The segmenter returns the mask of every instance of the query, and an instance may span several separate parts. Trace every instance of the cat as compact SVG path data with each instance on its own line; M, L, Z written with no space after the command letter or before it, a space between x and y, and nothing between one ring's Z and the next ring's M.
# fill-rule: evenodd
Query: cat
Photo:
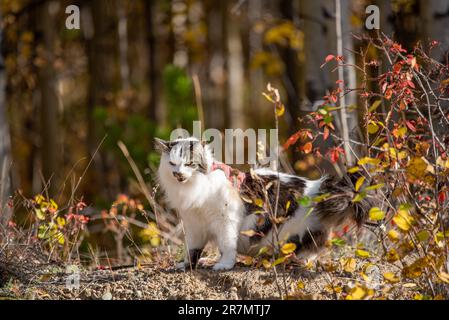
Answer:
M179 270L190 266L195 267L206 244L211 241L217 245L221 255L219 261L213 266L213 270L228 270L234 268L237 253L248 255L256 255L262 247L270 246L275 248L275 243L295 243L298 255L305 258L317 253L323 248L332 228L340 225L348 219L355 221L358 226L362 225L367 218L367 210L372 206L368 197L354 203L353 181L347 177L340 179L324 176L317 180L313 180L264 168L256 169L246 173L231 174L233 169L215 160L210 146L193 137L169 141L155 138L155 147L161 154L158 176L160 185L165 193L167 204L177 211L182 221L185 235L186 254L183 262L176 265ZM297 200L302 199L309 200L322 195L322 200L309 205L300 205ZM274 211L277 219L285 220L275 228L273 223ZM266 203L257 203L266 198Z

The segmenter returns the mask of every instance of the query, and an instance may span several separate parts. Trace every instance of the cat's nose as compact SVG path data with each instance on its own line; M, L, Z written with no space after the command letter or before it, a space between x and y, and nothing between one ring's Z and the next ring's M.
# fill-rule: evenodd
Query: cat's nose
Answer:
M185 178L182 173L177 172L173 172L173 176L180 182L184 181L185 179Z

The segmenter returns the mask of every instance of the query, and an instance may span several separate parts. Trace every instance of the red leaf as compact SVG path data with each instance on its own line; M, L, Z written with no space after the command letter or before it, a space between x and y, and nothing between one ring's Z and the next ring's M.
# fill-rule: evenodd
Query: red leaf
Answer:
M335 59L335 56L331 54L329 54L325 59L325 61L326 63L331 61L331 60Z
M295 144L300 137L301 135L301 131L298 131L290 137L288 139L284 144L283 147L286 151L291 145Z
M344 152L344 150L340 147L336 147L332 149L331 149L330 153L330 157L332 162L335 163L339 160L340 154L343 154Z
M409 121L406 121L405 123L408 128L413 132L416 132L417 131L415 126Z
M307 142L304 146L301 147L301 149L304 153L308 154L312 151L313 147L313 146L311 142Z
M323 135L323 139L326 140L327 140L327 139L329 136L330 132L328 127L326 127L328 126L324 127Z
M446 199L446 193L445 191L441 191L438 195L438 200L440 204L444 203L444 202Z
M331 54L330 54L325 58L325 62L320 66L321 68L325 66L327 63L335 59L335 56Z

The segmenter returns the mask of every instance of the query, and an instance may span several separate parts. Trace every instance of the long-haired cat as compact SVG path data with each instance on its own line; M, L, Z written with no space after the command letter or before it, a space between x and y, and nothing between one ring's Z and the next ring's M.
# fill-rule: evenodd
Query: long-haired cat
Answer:
M182 220L185 234L186 254L184 261L176 267L183 268L189 265L195 267L206 244L210 241L215 242L221 254L219 261L213 266L214 270L232 269L235 263L237 252L247 255L255 255L263 245L276 247L276 243L294 242L297 246L297 254L305 257L320 250L324 245L332 228L341 224L348 219L352 219L360 226L365 220L369 202L365 199L359 202L352 202L354 195L352 181L347 178L337 180L326 176L316 181L263 168L236 176L234 180L230 177L228 167L214 160L211 150L208 145L192 137L170 141L155 139L156 149L162 154L158 172L160 184L165 193L168 205L177 211ZM324 196L322 200L309 207L298 205L298 199L310 199L320 195ZM274 228L273 216L282 217L283 223ZM263 206L247 198L267 199ZM253 236L248 236L247 230L253 230Z

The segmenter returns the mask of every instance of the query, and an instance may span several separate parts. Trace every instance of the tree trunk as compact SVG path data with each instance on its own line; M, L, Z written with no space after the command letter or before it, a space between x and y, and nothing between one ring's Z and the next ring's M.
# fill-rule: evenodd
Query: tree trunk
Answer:
M228 56L228 90L229 94L228 101L229 103L228 108L230 124L230 128L245 128L244 99L244 86L243 53L241 39L238 24L234 22L230 18L228 25L228 36L227 40Z
M42 37L44 65L40 66L38 72L38 77L40 92L40 111L41 139L40 144L42 172L46 188L50 196L54 196L58 187L58 173L60 158L58 120L58 112L57 79L53 64L55 59L54 54L54 48L56 37L56 29L54 23L55 18L50 11L50 2L44 2L39 9L40 27L39 31Z
M322 100L323 96L326 95L326 90L329 88L330 82L329 76L325 69L320 67L328 54L333 53L329 49L326 35L328 31L325 17L323 16L324 0L316 0L312 1L300 1L301 6L300 8L303 18L304 41L305 61L304 69L305 87L305 95L309 103L310 107L303 111L311 111L316 102Z
M227 103L226 73L227 31L227 1L207 1L206 13L208 27L207 44L208 55L207 78L202 84L205 109L205 114L207 127L214 128L229 128L228 115L226 111Z
M248 10L250 27L249 34L249 60L250 62L255 54L261 52L263 49L262 33L254 30L256 25L262 17L262 8L266 3L262 0L248 0ZM249 73L250 93L250 98L249 105L251 110L253 111L251 115L254 119L253 124L258 128L261 124L261 113L258 111L263 102L261 92L265 91L263 72L260 67L255 70L250 69Z
M6 75L3 57L3 52L0 51L0 136L1 137L0 142L0 226L4 225L11 219L12 211L8 204L8 200L12 190L11 189L10 168L12 160L11 158L10 141L10 134L7 116L6 101ZM0 29L0 50L2 47L2 41L3 33ZM0 12L0 22L1 20L1 10Z
M296 51L289 47L281 49L281 56L285 66L285 74L283 78L283 82L287 93L286 108L290 117L290 121L291 134L295 131L298 123L297 120L300 114L300 98L298 72L298 60ZM293 22L295 15L295 10L294 1L288 0L280 0L280 7L281 17L286 20Z
M426 0L428 1L421 0L420 3L422 27L422 32L423 44L426 46L431 41L435 40L440 42L440 46L432 50L432 57L444 63L448 63L449 43L449 1L445 0Z
M128 61L128 29L127 12L126 3L123 2L123 0L117 0L116 3L117 8L118 26L119 55L120 69L120 74L121 80L122 90L126 91L130 89L130 69Z
M162 124L165 120L165 115L164 108L162 108L162 79L163 67L172 60L168 43L169 41L168 36L169 30L163 30L156 19L157 17L156 13L158 12L157 2L153 1L145 1L145 12L147 40L149 56L149 67L148 74L150 94L149 111L148 109L149 118L155 123ZM158 39L155 38L157 34Z
M89 156L94 158L93 165L88 171L87 187L86 192L89 197L101 196L104 198L113 198L118 190L113 190L113 185L108 176L111 159L107 152L102 150L97 151L103 138L100 134L95 117L95 113L96 109L100 110L111 104L116 87L118 76L116 58L117 57L116 16L114 8L114 2L105 2L91 0L88 7L89 11L87 16L89 18L93 32L85 34L87 42L88 68L89 72L88 99L87 111L88 129L87 145Z

